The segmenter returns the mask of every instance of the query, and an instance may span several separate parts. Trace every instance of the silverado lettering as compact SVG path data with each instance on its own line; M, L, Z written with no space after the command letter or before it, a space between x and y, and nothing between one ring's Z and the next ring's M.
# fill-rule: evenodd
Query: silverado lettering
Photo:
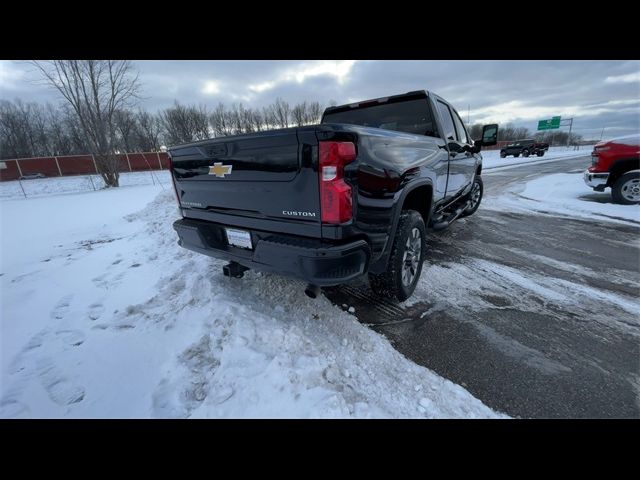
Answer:
M459 218L473 214L480 204L483 191L481 145L496 145L498 125L485 125L481 139L473 141L454 107L437 95L423 90L326 109L320 124L211 139L169 148L170 168L182 218L173 223L182 247L231 262L222 269L226 276L241 277L248 268L293 276L309 282L306 293L314 298L321 287L341 284L366 274L375 293L402 301L412 294L420 276L426 249L426 229L442 230ZM230 243L225 232L236 229L245 233L247 248ZM225 178L207 174L213 161L229 169ZM304 223L281 216L305 217Z

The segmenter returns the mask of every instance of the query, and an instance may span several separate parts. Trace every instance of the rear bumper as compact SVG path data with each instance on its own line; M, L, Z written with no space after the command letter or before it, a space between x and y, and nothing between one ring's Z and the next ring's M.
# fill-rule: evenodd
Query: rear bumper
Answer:
M235 247L228 244L224 225L200 220L182 219L174 222L173 226L179 237L178 244L184 248L210 256L236 262L249 268L261 271L269 271L295 277L319 286L330 286L347 282L365 273L370 259L370 250L366 241L360 240L338 245L330 244L315 239L244 229L250 232L253 246L252 250Z
M587 169L583 174L585 184L597 190L604 190L607 184L609 176L608 172L599 173L601 172L591 172Z

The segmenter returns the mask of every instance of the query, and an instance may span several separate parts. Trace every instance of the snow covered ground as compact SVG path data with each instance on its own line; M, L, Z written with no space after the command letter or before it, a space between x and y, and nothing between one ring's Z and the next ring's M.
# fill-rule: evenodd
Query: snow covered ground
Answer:
M303 282L249 271L242 280L222 277L221 262L178 248L171 223L177 216L172 190L150 185L0 202L1 228L0 298L1 330L0 417L128 418L133 417L380 417L407 418L461 417L468 418L500 417L461 387L406 359L384 337L360 324L355 317L321 297L313 301L302 294ZM49 179L50 191L61 192L66 179Z
M21 198L27 198L72 193L88 192L102 189L106 186L100 175L82 175L78 176L58 177L20 181L10 181L0 182L0 199ZM120 186L146 185L160 185L171 187L171 180L167 170L155 171L124 173L120 174Z
M528 182L516 185L499 197L484 197L482 206L486 209L523 211L586 218L598 221L611 221L626 224L636 225L640 224L640 205L619 205L612 202L611 194L609 188L604 192L595 192L584 183L582 173L568 174L562 173L540 177Z
M481 152L483 159L483 170L496 169L502 167L506 167L514 165L521 165L527 163L545 163L558 160L585 156L589 156L594 147L591 146L583 146L578 150L574 150L573 147L552 147L547 151L543 157L534 156L524 157L517 157L509 156L505 158L500 158L500 150L485 150Z

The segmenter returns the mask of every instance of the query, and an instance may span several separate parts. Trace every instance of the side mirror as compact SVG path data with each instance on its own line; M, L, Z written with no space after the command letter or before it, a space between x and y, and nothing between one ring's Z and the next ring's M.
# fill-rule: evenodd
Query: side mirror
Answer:
M490 124L483 126L482 139L482 146L491 146L497 144L498 124Z
M483 126L482 139L474 140L473 152L476 153L480 152L482 146L488 146L497 145L498 124L490 124Z

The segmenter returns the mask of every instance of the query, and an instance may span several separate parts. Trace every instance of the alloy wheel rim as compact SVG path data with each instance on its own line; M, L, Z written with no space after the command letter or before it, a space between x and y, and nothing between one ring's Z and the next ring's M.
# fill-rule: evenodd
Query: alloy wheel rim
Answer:
M403 256L401 276L403 285L407 287L411 285L417 275L422 247L422 242L420 230L414 227L411 231L407 239Z
M478 203L480 199L480 187L479 183L475 182L473 188L472 187L471 198L471 203L469 209L470 210L474 209Z

